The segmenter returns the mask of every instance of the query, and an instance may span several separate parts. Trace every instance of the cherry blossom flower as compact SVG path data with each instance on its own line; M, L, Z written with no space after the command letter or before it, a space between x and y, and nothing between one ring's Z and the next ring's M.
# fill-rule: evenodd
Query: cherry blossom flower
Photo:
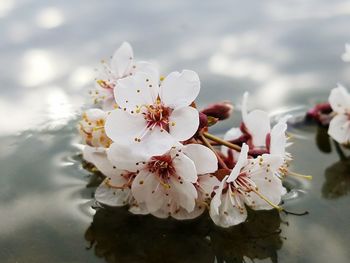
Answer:
M342 55L342 60L345 62L350 62L350 44L346 43L345 46L345 51Z
M211 150L204 146L198 144L178 145L160 155L154 156L135 155L134 147L117 143L113 143L108 152L108 157L115 166L125 170L136 175L131 184L131 192L138 204L145 206L148 211L158 217L162 218L172 216L178 219L186 219L193 218L199 215L203 212L203 202L205 198L201 195L208 196L215 186L214 180L207 174L217 171L217 160L215 155Z
M116 101L120 108L111 112L107 119L105 128L107 134L112 140L129 144L133 147L138 147L138 151L147 151L154 155L160 154L174 145L175 141L184 141L190 139L197 131L199 124L199 114L197 110L190 106L197 96L200 89L200 84L198 76L195 72L189 70L185 70L180 73L174 72L170 74L159 84L159 79L158 74L151 74L143 72L136 72L134 76L125 78L118 81L118 88L115 95Z
M122 44L114 53L109 64L102 60L103 67L98 71L98 75L96 79L96 89L90 92L93 97L96 104L102 102L102 110L111 110L117 107L114 97L115 91L114 91L117 86L117 81L124 78L132 75L139 71L143 71L152 73L153 67L150 63L142 61L136 63L134 60L133 50L131 46L128 42L123 42Z
M211 202L210 211L210 215L214 223L222 227L229 227L244 222L247 217L246 205L255 210L267 210L280 207L276 206L281 202L281 196L286 192L280 179L275 174L283 163L283 159L279 155L264 154L254 159L248 159L249 146L244 143L238 160L230 175L225 176L217 190L215 190L215 195Z
M104 128L105 120L107 116L107 112L100 109L89 109L82 115L82 119L79 123L79 132L82 137L84 143L92 147L99 147L108 148L112 142L106 135Z
M341 85L339 84L336 88L332 89L329 98L329 102L332 108L336 115L331 119L329 126L328 133L333 139L339 143L344 144L349 144L350 140L350 95L346 89Z
M284 150L290 145L287 141L286 133L287 127L287 121L290 117L290 115L285 116L278 121L271 129L270 119L267 113L261 110L254 110L248 113L247 108L248 93L246 92L243 97L242 108L242 123L240 128L232 127L224 136L224 140L240 144L245 143L249 144L250 154L255 155L260 155L266 153L276 154L290 161L291 155ZM225 155L227 151L227 147L222 147L223 152ZM237 152L232 154L237 158Z

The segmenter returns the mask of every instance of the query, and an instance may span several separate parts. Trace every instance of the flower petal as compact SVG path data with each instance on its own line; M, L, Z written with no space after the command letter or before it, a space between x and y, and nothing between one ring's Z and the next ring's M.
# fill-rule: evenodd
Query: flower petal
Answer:
M163 103L167 106L175 109L190 105L194 101L198 95L200 90L200 81L198 75L193 71L187 70L183 70L181 73L177 72L173 72L168 75L161 84L160 93L160 97Z
M95 165L98 170L103 174L108 177L115 175L116 171L110 161L108 160L105 148L98 148L87 146L85 146L83 152L83 158L87 161Z
M109 206L123 206L129 203L128 202L128 201L131 196L131 194L130 189L126 188L127 189L116 189L109 186L108 186L106 182L109 179L105 179L96 190L95 193L95 199L99 202Z
M266 137L270 132L270 119L267 113L261 110L254 110L248 114L244 122L245 125L252 137L252 140L254 147L262 147L266 146Z
M220 183L220 181L214 176L210 174L206 174L198 176L198 183L200 187L200 191L203 196L203 200L204 199L210 198L212 193L216 187L219 187Z
M329 98L329 102L333 110L334 111L338 113L346 113L350 107L350 95L343 85L342 87L339 83L337 87L332 89Z
M287 125L285 119L284 119L280 121L272 128L270 138L271 138L270 145L270 153L273 154L278 155L284 158L285 156L285 151L287 140L286 135Z
M127 42L125 42L117 49L112 57L111 63L111 67L112 71L116 73L119 78L124 77L128 74L132 67L133 57L133 51L131 45Z
M114 110L110 112L110 113L106 119L105 128L106 133L109 138L114 141L125 141L129 143L135 142L135 138L138 138L147 125L142 115L133 115L119 109Z
M227 180L227 182L231 182L235 180L238 176L240 173L242 168L247 162L248 153L249 149L248 145L244 143L242 146L240 154L237 162L235 166L232 170Z
M278 170L279 167L283 164L283 160L280 156L268 154L263 154L265 155L260 156L253 160L251 160L249 164L244 170L249 175L251 180L256 184L257 190L258 192L274 204L277 205L280 203L282 197L285 192L282 182L275 174ZM268 210L274 208L254 192L250 192L245 194L245 202L252 208L256 210Z
M197 178L197 173L195 165L193 161L185 155L180 153L178 156L173 159L173 165L176 171L177 176L181 177L183 181L188 182L194 183L197 182L198 176Z
M239 198L233 198L232 193L230 189L226 193L222 194L223 185L225 178L219 188L211 203L210 211L210 215L215 224L222 227L229 227L241 223L245 221L247 217L247 212L242 202ZM238 208L241 207L241 209Z
M252 137L252 139L254 147L257 147L266 146L266 137L269 132L270 134L270 121L269 117L267 113L261 110L255 110L248 113L247 107L247 103L248 97L249 96L248 92L245 92L243 96L242 107L242 116L243 122L248 130L248 131Z
M191 212L194 210L195 206L195 200L197 197L197 192L193 184L186 181L185 181L181 184L176 178L172 177L171 177L169 182L170 188L169 190L172 197L175 198L175 202L180 206L187 210L187 212Z
M180 141L184 141L189 139L197 132L199 125L199 114L197 110L195 108L191 107L182 107L184 108L174 110L171 114L169 118L170 126L169 124L170 133L176 140Z
M131 189L134 197L138 203L145 203L148 211L152 213L156 211L161 208L164 202L165 198L165 194L163 188L160 184L155 175L146 171L140 171L140 172L133 181Z
M348 116L343 114L338 114L332 119L329 125L328 133L333 139L339 143L344 144L346 144L350 142L350 122Z
M119 143L113 143L107 151L107 155L109 159L114 165L120 169L126 170L131 172L135 172L138 170L142 169L144 165L143 166L142 162L145 162L151 157L147 155L144 155L144 152L140 152L136 149L134 147L130 147L130 145L127 145Z
M183 153L193 161L195 165L197 172L197 174L202 174L211 173L215 172L218 168L218 161L216 156L213 152L213 151L206 147L202 145L198 144L187 144L189 145L185 145L183 149Z
M143 72L150 76L149 84L152 84L152 87L149 87L154 91L152 91L155 96L159 94L159 87L160 77L158 69L151 63L144 61L140 61L135 64L135 68L134 71L137 72Z
M158 94L154 93L155 92L154 87L156 84L158 87L158 80L154 80L152 75L142 72L136 72L135 75L118 80L116 88L114 88L114 96L117 103L120 108L129 112L135 115L139 108L144 109L142 107L146 105L152 105L156 100Z

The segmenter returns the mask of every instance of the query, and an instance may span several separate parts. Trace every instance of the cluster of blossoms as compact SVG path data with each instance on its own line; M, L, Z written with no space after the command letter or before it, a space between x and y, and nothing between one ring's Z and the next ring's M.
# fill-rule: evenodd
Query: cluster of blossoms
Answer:
M328 98L328 102L318 104L313 108L308 111L307 116L310 119L316 120L319 124L325 127L328 127L328 135L334 140L338 143L346 146L350 146L350 95L346 88L342 85L338 83L337 87L332 89ZM343 61L350 62L350 45L346 44L345 48L345 52L342 56Z
M283 209L278 205L286 191L281 182L288 174L293 174L288 168L292 157L284 150L288 145L286 132L288 117L282 119L271 128L269 114L260 110L247 111L248 93L244 94L242 105L242 122L239 127L230 129L222 139L213 135L208 132L210 126L229 117L233 108L229 102L216 103L201 111L196 108L195 100L200 90L200 79L194 71L186 70L171 73L165 77L161 77L158 71L152 64L145 62L135 62L131 46L127 43L123 43L113 56L109 66L106 62L97 81L98 88L92 92L98 108L90 109L84 113L79 127L85 146L83 152L84 159L94 165L106 178L96 190L95 197L98 202L110 206L128 206L130 211L135 214L151 214L160 218L172 217L179 220L196 218L207 209L214 223L222 227L229 227L245 221L247 216L246 206L254 210Z

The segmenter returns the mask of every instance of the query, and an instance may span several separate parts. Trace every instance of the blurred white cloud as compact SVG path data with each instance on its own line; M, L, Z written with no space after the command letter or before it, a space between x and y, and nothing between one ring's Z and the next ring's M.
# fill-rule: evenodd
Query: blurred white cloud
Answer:
M60 26L64 23L65 19L63 14L60 10L60 9L53 7L43 8L37 15L36 18L36 23L39 27L48 29L55 28Z

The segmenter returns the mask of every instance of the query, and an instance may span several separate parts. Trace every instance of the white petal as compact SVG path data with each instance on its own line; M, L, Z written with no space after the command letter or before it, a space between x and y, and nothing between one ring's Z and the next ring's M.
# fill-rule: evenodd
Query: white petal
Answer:
M204 175L200 175L198 178L198 183L200 187L201 193L203 194L204 198L204 199L209 198L210 198L212 193L216 187L219 187L220 183L220 181L214 176L210 174L206 174Z
M115 110L110 112L110 113L106 119L105 128L106 133L109 138L114 141L125 141L129 143L134 142L135 144L135 139L141 135L147 124L142 115L132 115L120 109Z
M183 149L183 153L187 156L194 162L197 172L197 174L202 174L211 173L215 172L218 168L218 161L216 156L213 151L206 147L202 145L198 144L187 144L189 145L185 145Z
M172 147L178 144L166 131L161 132L160 128L158 127L147 133L147 135L142 138L140 142L136 142L133 140L129 141L121 138L121 139L117 141L115 146L111 147L110 153L108 153L108 158L120 168L128 170L132 169L136 163L148 160L152 156L157 156L162 155L169 151Z
M172 217L178 220L190 220L199 217L205 211L205 207L204 205L200 205L199 207L197 204L192 212L188 212L187 210L181 208L177 211L174 213L172 213Z
M332 119L329 125L328 133L333 139L339 143L344 144L346 144L350 142L350 122L348 116L343 114L338 114Z
M197 178L197 173L196 168L194 162L185 155L183 154L179 154L179 156L174 158L173 160L173 164L176 171L177 176L181 177L183 181L188 182L194 183L197 182L198 176Z
M251 161L249 165L243 170L249 174L251 180L256 184L259 193L265 197L274 204L277 205L280 203L282 197L285 192L282 182L275 174L279 167L283 164L283 160L280 156L268 154L264 154ZM249 192L251 193L245 195L245 202L255 210L268 210L274 208L259 196L253 192Z
M182 184L175 179L176 178L171 177L169 182L170 186L171 186L169 190L171 194L172 197L176 198L175 201L177 203L182 207L188 211L186 212L191 212L194 210L195 206L195 200L197 197L197 192L193 184L185 181Z
M246 92L243 94L242 105L241 104L242 119L243 123L245 123L247 118L248 112L247 106L249 94L250 93Z
M132 67L133 57L133 51L131 46L128 42L124 42L115 52L112 58L111 63L111 67L112 71L116 73L119 78L126 76L129 71L130 71Z
M254 146L257 147L266 146L266 137L270 132L270 121L269 117L267 113L261 110L254 110L248 114L244 122L245 125L252 137L252 141Z
M272 128L270 136L270 153L273 154L278 155L284 158L285 156L285 151L287 140L286 135L287 125L285 121L286 120L282 120L279 122Z
M152 213L158 210L163 204L165 200L165 194L162 187L159 182L156 178L156 176L151 173L144 171L140 171L140 172L133 181L131 190L134 197L138 203L145 203L148 211Z
M219 186L215 191L215 195L212 200L210 206L210 215L213 220L214 220L213 217L217 217L219 214L219 208L222 202L221 203L222 193L223 189L227 181L228 177L229 176L225 176L221 182L220 182Z
M329 98L329 102L333 110L334 111L338 113L345 113L349 110L350 106L350 95L346 89L341 85L339 83L337 87L332 89Z
M216 225L227 228L228 227L236 225L241 223L245 221L247 217L247 212L244 206L244 205L239 199L234 199L231 195L231 191L229 191L224 194L223 193L222 198L221 197L222 202L219 208L219 214L215 215L212 216L212 219ZM237 207L242 207L242 210L241 210ZM240 201L238 204L236 201Z
M199 114L197 110L195 108L191 107L182 107L184 108L174 110L171 114L169 118L170 125L169 126L170 133L173 137L179 141L184 141L189 139L197 132L199 125ZM174 125L171 124L173 123Z
M249 149L248 145L244 143L242 146L240 154L237 162L235 166L232 170L228 179L227 178L227 182L231 182L235 180L237 178L241 171L242 167L246 164L248 159L247 158Z
M141 169L145 166L141 162L146 162L151 157L147 155L144 155L144 152L141 152L134 148L129 145L127 145L119 143L113 143L107 151L108 158L114 165L120 169L126 170L131 172L135 172Z
M200 90L200 81L198 75L193 71L187 70L183 70L181 73L177 72L173 72L168 75L161 84L160 97L162 101L165 105L174 109L179 108L190 105L194 101L198 95Z
M90 162L95 165L98 170L103 174L108 177L115 175L116 171L111 162L108 160L105 148L98 148L87 146L86 145L83 151L83 158L89 162Z
M149 210L148 212L146 205L144 203L140 204L135 201L130 205L129 211L134 214L140 215L144 215L149 214Z
M99 202L109 206L123 206L127 204L131 194L129 189L128 188L124 189L118 189L112 188L106 184L106 183L107 178L104 182L102 182L100 186L96 188L95 195L95 199Z
M158 69L151 63L143 61L142 61L135 63L135 70L134 68L135 73L138 72L143 72L150 76L150 81L152 81L152 87L149 87L154 91L152 91L155 96L158 94L159 94L159 87L160 77Z
M129 112L136 114L137 108L147 105L153 105L157 98L157 94L154 93L153 87L158 84L158 80L153 80L152 75L142 72L136 72L135 75L118 80L116 89L114 87L114 96L117 103L120 108Z

